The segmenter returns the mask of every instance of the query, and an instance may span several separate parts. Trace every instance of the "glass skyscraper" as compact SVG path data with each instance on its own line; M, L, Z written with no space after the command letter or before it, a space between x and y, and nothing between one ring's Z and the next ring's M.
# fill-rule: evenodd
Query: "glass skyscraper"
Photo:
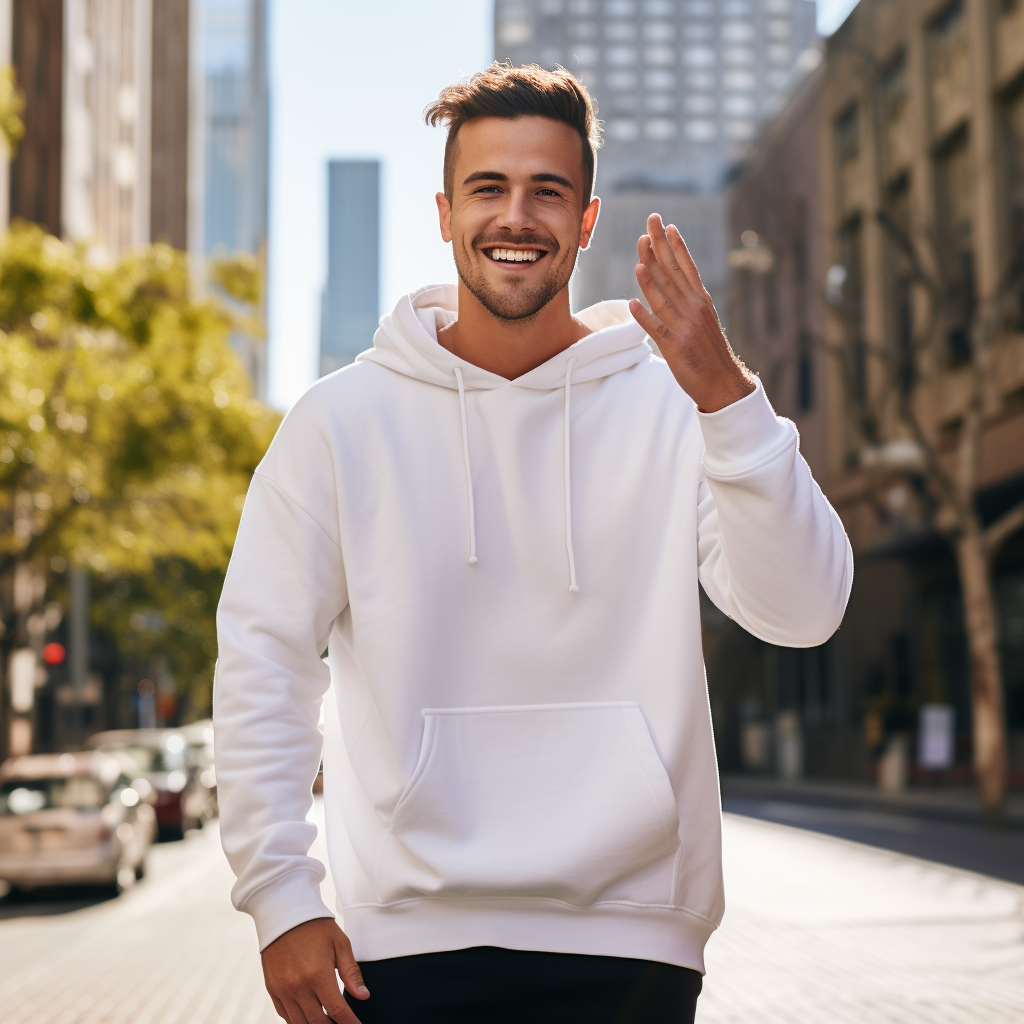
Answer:
M728 244L722 188L729 169L755 135L762 120L780 108L793 83L817 60L814 0L495 0L495 52L498 59L565 67L583 81L598 103L606 140L598 161L597 191L604 205L593 252L583 253L574 289L575 305L635 294L635 244L648 212L656 211L680 226L714 297L723 298Z
M333 160L328 163L328 274L323 296L320 355L320 374L325 375L351 362L358 353L370 347L378 325L379 307L380 163L375 160Z

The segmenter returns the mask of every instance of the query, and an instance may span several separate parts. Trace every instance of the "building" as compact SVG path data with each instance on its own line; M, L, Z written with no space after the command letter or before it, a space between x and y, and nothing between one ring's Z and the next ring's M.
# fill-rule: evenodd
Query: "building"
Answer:
M163 241L193 254L200 273L206 256L244 251L266 266L268 215L268 93L266 57L266 2L260 0L9 0L0 4L0 56L8 53L25 96L25 136L7 173L7 219L20 218L39 223L53 233L90 246L92 258L107 262L150 242ZM263 398L266 388L266 340L236 332L232 340L254 381L256 394Z
M367 348L378 326L379 314L379 259L380 215L379 210L380 164L374 160L333 160L328 163L328 272L322 303L320 355L320 372L322 376L352 362L356 355Z
M636 242L650 212L657 211L680 228L722 313L726 275L725 209L721 191L727 171L755 135L759 122L778 109L807 62L816 60L814 3L800 0L496 0L495 54L516 64L535 62L549 68L562 65L582 79L596 99L607 137L598 161L597 190L604 204L594 249L582 254L574 290L574 305L581 307L603 299L637 295L633 272Z
M261 0L198 0L203 88L203 252L209 254L221 250L261 254L266 246L268 229L268 134L269 94L267 76L266 3Z
M936 480L948 480L984 529L1005 523L987 562L1002 671L1011 784L1024 786L1024 517L1012 518L1024 497L1024 158L1024 2L978 0L863 0L828 43L824 65L764 132L730 193L731 333L737 348L760 373L777 408L801 428L802 449L851 536L858 565L849 610L837 637L814 651L782 651L739 636L730 624L708 617L709 677L724 766L782 770L780 751L795 744L807 775L949 782L971 779L976 705L972 700L972 652L964 613L977 598L965 591L959 530ZM924 741L926 712L938 705L952 726L948 758L929 762Z
M269 193L269 96L267 54L267 0L193 0L198 54L195 59L193 90L197 97L193 139L196 156L192 167L194 203L191 251L206 258L243 252L255 258L265 276L267 264ZM267 338L235 331L231 341L252 376L256 397L265 398L267 383ZM259 317L266 324L265 299Z

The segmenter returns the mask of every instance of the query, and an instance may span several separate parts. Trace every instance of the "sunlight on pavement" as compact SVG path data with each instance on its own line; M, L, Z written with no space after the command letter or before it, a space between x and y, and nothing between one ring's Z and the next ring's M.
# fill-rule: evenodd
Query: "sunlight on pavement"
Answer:
M709 944L704 992L698 1005L697 1024L759 1024L765 1022L824 1024L852 1022L954 1024L1019 1024L1024 1003L1024 887L915 858L778 824L728 814L724 816L724 864L727 910L723 925Z
M0 1005L4 1024L269 1024L279 1020L264 989L252 922L232 908L228 896L233 879L220 848L215 823L184 841L156 846L151 852L147 879L122 896L60 914L44 903L25 903L25 916L15 916L18 906L4 906L4 919L0 921Z
M918 1024L1019 1024L1024 998L1024 887L891 852L779 824L726 814L724 860L728 907L725 922L708 947L708 974L698 1010L698 1024L853 1024ZM184 841L153 847L147 879L121 897L83 905L42 900L0 904L0 1005L4 1024L270 1024L278 1019L264 990L252 923L229 904L231 874L220 851L215 823ZM326 903L334 905L330 875L321 887ZM319 802L311 817L322 828ZM312 853L324 855L322 834Z

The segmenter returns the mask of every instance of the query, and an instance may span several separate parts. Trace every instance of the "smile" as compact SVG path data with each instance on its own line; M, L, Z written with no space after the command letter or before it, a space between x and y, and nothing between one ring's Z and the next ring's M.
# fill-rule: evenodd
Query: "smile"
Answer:
M494 248L489 250L489 255L492 260L498 262L534 262L545 254L544 250L534 249L525 249L521 250L501 248Z

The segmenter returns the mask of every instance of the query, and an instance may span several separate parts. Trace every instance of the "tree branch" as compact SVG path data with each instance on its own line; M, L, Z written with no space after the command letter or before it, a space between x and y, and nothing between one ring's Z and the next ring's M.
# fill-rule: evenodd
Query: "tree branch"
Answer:
M1024 499L1016 505L999 517L984 530L983 536L986 549L989 559L994 558L1002 544L1019 529L1024 527Z

